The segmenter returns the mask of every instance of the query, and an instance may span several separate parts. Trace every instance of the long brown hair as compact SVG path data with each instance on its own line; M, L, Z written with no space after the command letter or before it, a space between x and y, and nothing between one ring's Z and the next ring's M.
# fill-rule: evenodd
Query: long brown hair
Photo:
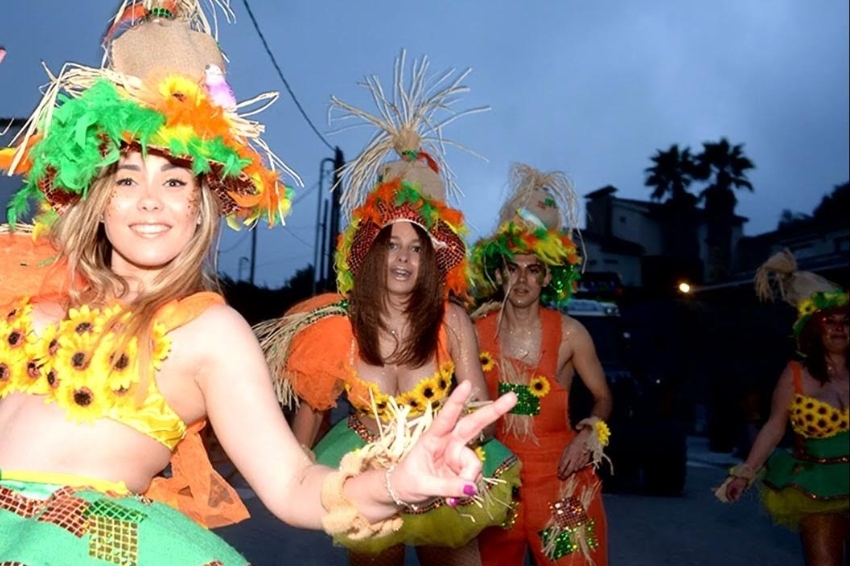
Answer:
M379 233L354 277L354 282L350 297L350 316L361 359L370 365L381 366L390 363L416 368L425 365L437 351L440 326L444 317L443 282L438 270L435 251L428 233L417 225L413 224L421 243L420 259L417 280L404 310L410 330L405 339L388 358L384 359L380 351L380 332L389 330L384 320L387 310L388 247L390 242L392 225L384 227Z
M219 290L214 268L213 245L218 232L219 204L202 178L197 181L200 194L199 212L200 221L193 239L157 276L153 283L144 289L127 307L134 315L121 321L119 312L106 326L117 334L117 342L123 349L133 337L138 337L138 366L140 377L140 392L146 392L152 353L152 334L155 315L166 304L204 290ZM104 306L125 296L129 289L128 281L111 271L111 245L100 220L111 198L116 166L104 170L91 186L87 198L70 206L51 229L51 237L62 258L67 261L68 301L67 309L78 308L82 305Z
M849 314L846 306L815 312L803 329L798 339L798 349L803 358L803 364L811 375L823 385L829 380L826 357L826 350L823 344L822 337L824 330L821 320L832 314ZM850 363L845 356L845 367Z

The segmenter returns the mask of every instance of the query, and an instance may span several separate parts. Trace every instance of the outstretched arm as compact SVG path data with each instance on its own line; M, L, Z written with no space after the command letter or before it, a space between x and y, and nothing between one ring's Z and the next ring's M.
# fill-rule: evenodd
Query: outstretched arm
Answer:
M753 475L763 466L767 459L785 435L789 414L789 407L795 394L793 382L793 369L789 364L783 372L774 390L772 399L770 416L757 435L749 454L743 465ZM735 478L727 487L726 494L729 501L737 501L751 481L744 478Z
M226 330L229 348L206 347L206 358L197 379L205 400L207 414L225 451L263 502L277 517L294 526L318 529L326 512L320 498L323 482L332 470L312 463L289 428L276 402L265 361L249 325L230 307L218 306L209 309L198 320L196 339L203 344L215 344ZM409 503L421 502L432 497L464 497L465 487L476 479L481 469L480 460L465 444L512 407L516 399L510 395L458 421L469 385L461 385L452 396L431 427L399 465L392 477L392 488L400 499ZM344 484L344 493L366 519L373 522L395 515L399 511L386 488L384 471L372 470L352 478Z

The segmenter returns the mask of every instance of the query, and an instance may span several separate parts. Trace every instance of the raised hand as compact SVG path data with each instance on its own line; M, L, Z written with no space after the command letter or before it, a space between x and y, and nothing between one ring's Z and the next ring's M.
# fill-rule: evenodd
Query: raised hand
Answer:
M481 479L482 463L479 457L467 444L479 436L482 430L508 412L517 402L515 393L509 393L463 417L465 402L471 392L471 383L462 381L448 399L430 427L420 438L404 459L398 465L391 478L393 490L402 501L413 504L437 497L460 498L477 495L477 482Z

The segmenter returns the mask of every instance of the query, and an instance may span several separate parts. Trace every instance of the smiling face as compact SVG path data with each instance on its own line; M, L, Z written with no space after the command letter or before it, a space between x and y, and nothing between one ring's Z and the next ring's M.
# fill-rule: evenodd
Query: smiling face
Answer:
M157 155L149 155L145 158L138 152L129 152L119 161L112 186L110 198L103 215L103 225L111 247L111 268L117 274L148 281L179 255L189 244L195 235L200 219L200 186L191 171Z
M846 353L850 344L850 322L848 322L848 314L846 309L842 310L837 309L818 314L817 320L820 330L821 341L827 353Z
M417 281L423 244L418 233L410 222L404 221L393 223L387 249L387 292L392 295L403 296L409 296L413 291Z
M551 282L551 276L547 268L535 254L517 254L510 260L506 259L504 269L497 274L497 281L504 286L507 300L513 306L517 308L525 308L538 303L542 290Z

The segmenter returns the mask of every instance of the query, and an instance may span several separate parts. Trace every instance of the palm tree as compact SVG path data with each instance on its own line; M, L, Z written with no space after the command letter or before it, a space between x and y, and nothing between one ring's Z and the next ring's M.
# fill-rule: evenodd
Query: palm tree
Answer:
M680 151L678 144L673 144L666 152L659 149L651 159L653 165L645 169L645 186L652 188L651 199L657 201L665 200L661 209L662 219L662 234L666 255L676 262L680 275L695 279L701 279L701 273L695 272L693 266L699 258L699 245L696 229L696 211L697 197L688 191L696 173L694 158L687 147Z
M731 262L731 245L734 211L737 201L735 190L745 189L753 192L753 186L747 178L747 172L755 168L753 162L743 154L743 144L731 145L725 137L718 142L703 142L703 150L696 158L695 179L707 181L708 185L700 192L700 198L703 200L707 223L707 236L706 241L709 252L709 268L708 279L713 282L726 278Z

